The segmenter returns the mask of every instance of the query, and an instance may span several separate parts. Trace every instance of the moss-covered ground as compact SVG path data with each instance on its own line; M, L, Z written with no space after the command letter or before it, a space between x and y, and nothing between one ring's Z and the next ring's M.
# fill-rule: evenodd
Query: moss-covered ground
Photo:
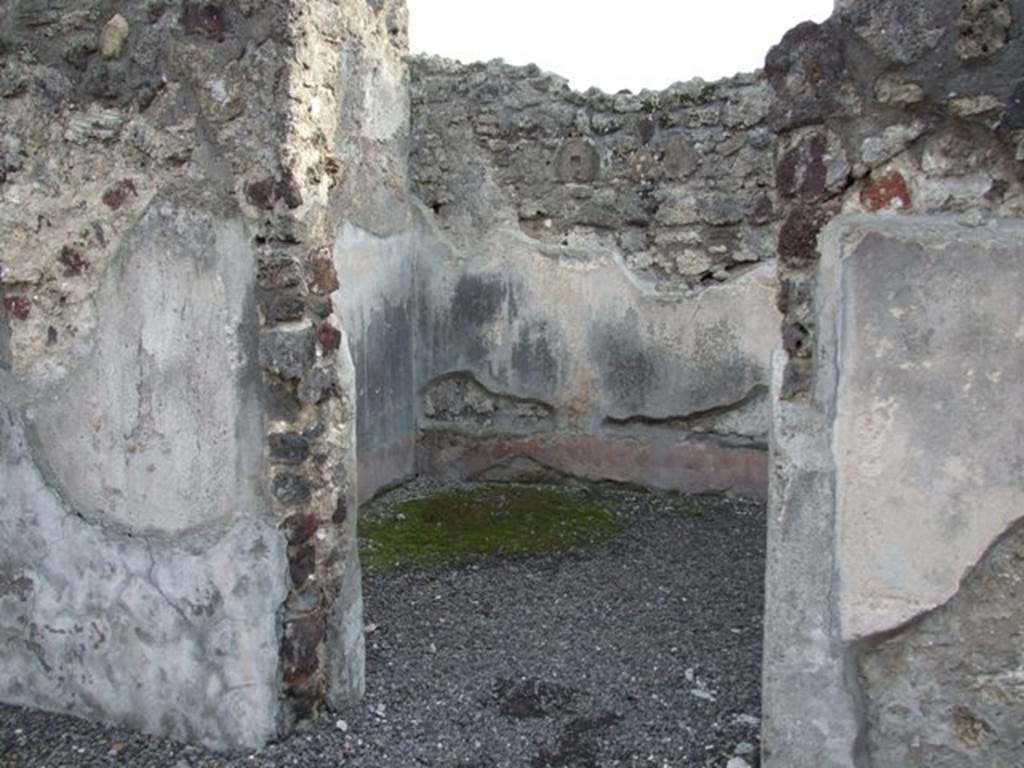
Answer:
M390 500L386 497L370 505L361 517L359 528L360 549L364 569L370 573L405 567L422 568L459 564L486 556L543 554L604 542L620 535L622 527L615 515L616 498L585 489L500 484L467 486L420 497Z

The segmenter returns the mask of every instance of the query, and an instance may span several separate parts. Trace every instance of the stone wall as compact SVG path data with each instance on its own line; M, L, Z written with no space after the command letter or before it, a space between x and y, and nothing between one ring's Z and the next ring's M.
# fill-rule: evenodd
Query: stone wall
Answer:
M340 309L330 299L339 286L332 250L336 231L349 223L390 216L380 197L404 189L404 155L383 143L378 154L359 150L387 134L379 105L362 103L367 94L385 93L374 79L382 69L401 87L406 46L404 5L360 0L136 3L18 0L6 6L0 38L0 481L0 626L5 648L0 687L3 700L78 714L219 747L257 746L330 702L343 705L362 691L361 597L356 549L355 381Z
M770 765L901 766L1014 764L998 762L1019 749L1020 698L1012 695L1022 662L1018 631L1010 628L1018 610L1013 571L1013 538L989 553L992 544L1019 527L1024 508L1019 473L1024 451L1020 420L1007 405L1023 395L1021 221L992 221L973 226L956 216L887 218L840 216L825 229L815 304L817 336L814 406L780 398L775 417L765 660L765 756Z
M769 356L778 339L773 256L777 225L773 172L774 137L765 125L774 94L765 80L751 75L716 83L693 81L654 94L575 93L553 74L495 63L464 66L437 59L417 58L412 61L412 186L419 208L416 370L420 417L419 470L430 474L499 477L560 473L682 490L764 494ZM525 408L544 417L510 415Z
M1013 616L1015 596L1006 587L1005 545L986 554L1020 516L1018 464L1024 447L1006 403L1019 399L1020 249L1024 139L1019 112L1024 4L1015 2L862 2L840 2L832 20L797 27L768 56L765 70L778 95L770 122L781 138L775 177L785 216L777 243L784 347L775 365L764 688L764 763L770 766L882 766L1011 764L1020 747L1015 725L1020 709L1003 696L1021 662L1015 635L975 616ZM988 665L970 661L984 652ZM994 700L1008 703L996 716Z
M852 0L840 4L833 18L820 25L806 23L793 30L767 55L765 71L777 94L769 124L780 140L775 178L783 219L777 248L782 287L779 306L786 316L783 334L787 357L784 397L797 397L808 390L813 374L813 284L820 231L835 215L857 213L900 214L965 213L1019 217L1023 206L1020 163L1024 158L1024 117L1018 71L1023 46L1019 22L1024 6L1019 0L946 0L925 4L896 0Z
M828 23L800 25L769 53L763 73L711 84L693 80L657 93L577 93L538 69L414 59L407 71L405 10L400 0L246 0L235 3L12 0L0 33L0 631L0 698L222 747L254 746L363 691L361 594L355 535L357 503L415 472L492 479L570 475L691 491L762 493L771 474L763 735L766 766L1011 765L1020 746L1018 608L1021 428L1010 405L1020 400L1024 98L1020 77L1024 0L843 0Z

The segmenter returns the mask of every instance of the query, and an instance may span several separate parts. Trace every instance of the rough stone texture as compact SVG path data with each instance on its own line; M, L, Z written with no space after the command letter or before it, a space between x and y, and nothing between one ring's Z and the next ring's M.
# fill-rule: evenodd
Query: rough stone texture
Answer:
M5 701L72 713L219 748L238 748L262 743L275 734L278 691L277 608L284 597L285 546L273 525L243 520L212 532L173 539L148 539L116 533L76 515L49 486L35 465L19 419L5 408L0 413L0 566L0 680Z
M338 233L349 227L364 228L383 237L400 231L408 218L403 206L405 193L407 91L404 58L407 52L406 11L401 1L322 0L288 4L292 57L288 63L284 138L278 152L280 169L248 183L244 192L254 208L263 212L257 242L262 243L267 291L297 291L306 302L303 316L296 320L294 310L265 312L262 349L275 404L268 423L268 433L296 432L309 441L309 459L275 472L279 520L292 532L296 517L307 522L299 530L315 529L312 536L293 538L288 547L291 590L281 613L284 704L280 717L282 729L316 714L324 703L343 708L362 696L364 659L360 565L355 541L360 478L356 447L359 404L356 370L346 326L355 313L339 305L337 292L347 277L335 255Z
M1022 724L1021 670L1024 666L1024 647L1021 642L1024 604L1024 528L1018 524L993 547L965 580L958 594L941 608L905 628L864 654L860 667L868 703L869 740L867 750L874 765L917 767L932 766L1012 766L1020 763L1024 731Z
M765 124L773 105L773 91L764 79L753 74L711 84L700 80L676 84L661 92L605 94L595 89L582 93L571 91L563 80L532 67L511 67L498 62L462 66L442 59L417 57L412 62L413 135L411 166L414 193L434 212L436 224L462 249L471 251L481 232L499 225L518 230L554 251L617 251L633 273L668 290L703 287L732 279L754 262L770 257L777 215L772 188L774 137Z
M775 91L769 123L778 136L776 179L783 225L778 238L785 345L790 357L781 396L790 399L806 394L813 378L813 272L819 256L817 237L823 227L838 213L957 213L973 211L978 215L1021 216L1024 209L1013 104L1014 85L1024 43L1010 20L1024 18L1024 2L999 0L919 2L911 0L853 0L837 3L834 17L821 24L806 23L791 31L767 56L765 72ZM970 57L970 67L960 61L969 47L989 39L989 53Z
M4 534L0 569L31 589L3 597L4 663L0 692L3 699L84 715L225 748L261 744L279 731L278 610L285 596L284 543L268 514L261 432L264 417L258 360L252 222L232 185L276 144L276 120L240 120L247 110L272 116L278 88L247 88L244 74L274 84L284 33L275 3L252 15L229 14L236 37L224 47L196 39L182 25L181 8L101 3L60 4L22 1L5 10L5 55L0 61L0 132L5 171L0 190L0 290L4 294L2 387L4 498L0 510Z
M12 0L0 32L0 402L8 429L0 585L4 639L33 678L0 677L0 696L226 746L256 744L362 692L363 642L355 528L359 502L417 470L462 477L574 474L686 490L764 492L769 354L782 341L773 387L772 518L765 684L767 765L851 765L914 759L900 734L926 720L941 761L1000 760L1013 731L988 709L982 669L948 679L952 706L897 709L919 694L885 689L869 654L879 632L893 632L891 659L908 682L950 671L913 633L944 633L940 603L961 618L960 580L1019 513L1020 428L1004 406L1019 399L1019 283L1010 234L987 221L1024 214L1024 91L1019 81L1024 0L840 0L832 20L796 27L767 57L764 72L711 84L693 80L657 93L577 93L535 68L415 59L408 77L405 9L400 0L249 0L237 3ZM231 705L215 690L190 687L224 636L244 654L216 668ZM131 671L146 706L121 707L117 661ZM140 615L162 633L134 648L122 639ZM997 614L1009 595L984 587L979 610ZM130 611L115 617L108 592L120 577L134 585L117 596ZM69 644L75 627L107 637L97 648ZM863 691L855 676L859 651L868 655ZM844 214L875 217L826 229ZM965 636L967 647L985 649L990 638Z
M487 390L468 374L458 373L432 381L425 390L423 396L423 414L425 421L440 424L457 425L468 428L493 429L515 433L529 433L543 430L551 424L554 409L544 403L504 396Z
M773 767L913 765L913 751L900 753L886 733L904 726L882 723L856 676L857 655L878 636L950 599L964 575L1016 514L1019 480L1009 466L1021 452L1005 404L1019 398L1013 369L1020 357L1011 332L991 330L1019 322L1012 237L987 226L993 218L1022 216L1022 172L1014 106L1016 75L1024 50L1019 29L1024 3L890 0L838 0L833 18L822 24L802 24L769 53L765 71L777 94L770 122L784 149L811 135L829 137L809 151L779 153L776 172L784 221L778 243L784 349L772 402L774 425L766 623L763 764ZM919 733L901 732L911 743L949 732L949 713L919 702L903 682L916 662L911 659L887 680L895 696L886 716L907 724L894 701L930 719L914 721ZM845 238L863 239L875 267L835 281L819 272L822 253L835 263ZM833 186L781 183L821 176L821 167L846 167L846 178ZM920 765L990 764L941 749ZM860 342L836 367L835 313L842 317L841 338ZM848 227L823 230L839 214L874 215ZM954 688L981 685L981 679L964 670ZM959 223L926 219L915 225L916 215L959 215ZM826 308L826 297L838 298L839 308Z

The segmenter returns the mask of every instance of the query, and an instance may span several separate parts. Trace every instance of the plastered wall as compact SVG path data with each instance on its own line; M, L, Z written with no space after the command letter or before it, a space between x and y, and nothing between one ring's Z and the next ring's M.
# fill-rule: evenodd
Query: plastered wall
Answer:
M795 28L768 56L765 69L779 96L770 121L781 137L775 176L785 215L777 244L784 347L775 365L764 670L764 763L770 766L1012 765L1020 759L1018 698L1010 692L1020 663L1013 554L1019 537L1020 441L1013 407L1021 357L1018 342L1022 146L1019 73L1023 6L1012 2L841 2L829 22Z
M412 62L412 189L419 203L416 371L420 438L416 462L428 474L496 478L573 476L635 483L666 489L764 495L767 480L765 459L769 357L778 335L773 261L777 215L772 173L775 142L765 123L774 98L769 84L755 74L717 83L694 81L639 95L572 92L557 76L498 63L466 65L420 57Z
M361 695L363 681L361 594L355 539L357 483L354 373L342 315L331 299L339 284L333 253L335 233L346 222L401 227L404 220L383 198L403 195L405 156L386 142L405 130L402 111L406 18L402 4L351 2L68 3L20 0L5 7L0 40L0 329L0 527L0 625L5 649L0 682L3 700L77 714L221 748L260 745L331 702L340 707Z

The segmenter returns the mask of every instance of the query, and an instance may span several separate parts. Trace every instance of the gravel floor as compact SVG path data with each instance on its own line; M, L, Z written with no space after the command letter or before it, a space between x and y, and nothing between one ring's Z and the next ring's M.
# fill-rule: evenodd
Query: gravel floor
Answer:
M13 707L0 707L0 767L151 766L162 768L316 766L488 768L523 765L532 768L619 766L726 766L735 755L757 765L764 552L764 514L762 506L735 500L698 499L697 512L669 496L618 493L619 513L626 525L623 537L596 547L544 557L489 559L456 569L376 575L365 580L368 686L364 702L354 711L325 715L316 725L254 754L220 755L168 741Z

